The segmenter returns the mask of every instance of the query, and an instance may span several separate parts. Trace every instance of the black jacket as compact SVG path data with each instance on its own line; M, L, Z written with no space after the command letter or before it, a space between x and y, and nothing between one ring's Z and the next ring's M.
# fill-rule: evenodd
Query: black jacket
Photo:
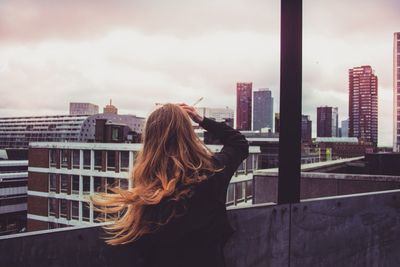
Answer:
M223 143L223 149L212 157L216 167L225 167L222 171L209 176L208 179L202 182L195 187L193 196L188 200L187 209L184 215L162 227L160 231L146 236L141 240L141 248L142 266L172 266L177 267L200 266L204 267L225 266L223 251L223 247L226 242L233 232L233 230L227 219L226 208L225 204L228 185L234 173L243 160L247 158L248 154L248 143L244 136L238 131L228 126L224 123L219 123L205 117L203 121L200 125Z

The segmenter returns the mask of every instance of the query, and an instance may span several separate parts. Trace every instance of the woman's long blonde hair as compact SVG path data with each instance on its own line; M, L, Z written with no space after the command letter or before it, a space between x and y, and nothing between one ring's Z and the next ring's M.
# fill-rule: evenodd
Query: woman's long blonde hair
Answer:
M108 235L106 242L111 245L125 244L136 240L145 234L154 232L173 218L182 215L185 209L185 199L191 196L193 191L191 186L207 179L206 173L218 171L212 164L212 153L197 136L194 131L188 114L180 107L174 104L166 104L151 113L146 122L143 139L143 146L134 163L133 173L131 177L133 188L123 189L117 186L109 190L113 192L97 193L91 197L95 210L105 214L104 220L114 222L102 226Z

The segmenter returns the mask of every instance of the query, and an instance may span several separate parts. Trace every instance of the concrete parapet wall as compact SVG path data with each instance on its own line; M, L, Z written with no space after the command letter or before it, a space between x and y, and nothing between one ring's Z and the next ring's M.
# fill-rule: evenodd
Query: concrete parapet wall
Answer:
M400 189L391 192L377 193L368 193L350 196L307 201L297 204L292 204L291 208L290 251L290 267L315 266L334 267L339 266L363 267L400 266Z
M279 205L264 204L241 208L233 208L228 211L229 218L236 231L225 247L226 262L228 267L251 266L304 267L314 266L333 267L342 266L361 267L400 266L400 190L323 198L304 201L295 204ZM114 247L106 245L101 238L102 232L100 226L94 227L78 227L48 231L42 231L4 237L0 237L0 257L4 266L113 266L141 266L138 246L134 244Z
M307 199L360 193L380 191L400 189L400 176L372 175L337 174L329 173L315 173L301 172L301 199ZM269 173L265 175L253 175L253 203L260 204L260 203L277 202L277 190L278 178L277 173Z

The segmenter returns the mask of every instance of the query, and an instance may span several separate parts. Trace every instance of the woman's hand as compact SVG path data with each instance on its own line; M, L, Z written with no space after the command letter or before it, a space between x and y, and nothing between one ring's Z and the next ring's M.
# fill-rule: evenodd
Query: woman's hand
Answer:
M180 106L190 117L193 121L197 123L201 123L203 121L203 117L200 115L198 113L195 108L184 103L181 103L177 105Z

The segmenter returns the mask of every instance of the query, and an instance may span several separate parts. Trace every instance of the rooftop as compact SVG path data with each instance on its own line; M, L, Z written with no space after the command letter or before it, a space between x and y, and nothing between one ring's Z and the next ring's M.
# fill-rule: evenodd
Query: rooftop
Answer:
M225 255L227 266L325 266L398 266L400 261L398 250L400 246L400 227L398 211L400 204L400 190L366 193L306 200L298 203L280 205L264 204L228 209L229 219L236 231L225 247ZM0 252L3 266L76 266L139 266L140 258L137 245L133 244L116 247L106 245L100 237L103 232L99 226L90 226L50 230L0 237Z

